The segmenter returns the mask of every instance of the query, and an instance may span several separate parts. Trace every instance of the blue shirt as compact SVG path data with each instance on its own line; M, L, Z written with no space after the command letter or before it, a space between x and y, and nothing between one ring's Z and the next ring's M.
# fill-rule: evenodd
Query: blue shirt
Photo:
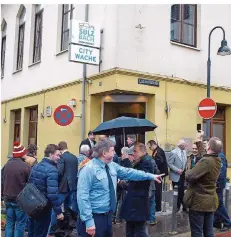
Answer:
M87 228L91 226L95 226L93 217L92 213L107 213L110 209L110 193L108 180L105 165L99 158L95 158L90 161L80 170L79 175L77 189L77 197L78 205L80 213L81 220L85 222ZM145 173L144 171L140 171L130 168L125 168L113 162L107 165L109 166L109 172L111 176L116 194L117 178L123 180L141 181L146 180L153 180L156 175L149 173Z

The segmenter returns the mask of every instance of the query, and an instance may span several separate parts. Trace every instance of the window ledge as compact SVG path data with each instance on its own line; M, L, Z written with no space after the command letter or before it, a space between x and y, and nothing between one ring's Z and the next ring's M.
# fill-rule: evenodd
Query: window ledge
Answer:
M20 69L15 71L12 73L15 74L20 72L24 69Z
M41 59L40 61L38 61L29 65L28 67L32 67L33 66L41 63Z
M191 47L193 46L186 45L172 41L170 41L171 44L183 47L198 51L201 51L201 49L196 47Z
M58 56L67 52L68 52L68 49L61 51L54 56Z

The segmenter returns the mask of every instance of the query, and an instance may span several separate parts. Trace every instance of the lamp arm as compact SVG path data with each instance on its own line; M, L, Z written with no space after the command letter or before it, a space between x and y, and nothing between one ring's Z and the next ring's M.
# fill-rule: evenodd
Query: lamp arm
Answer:
M214 30L219 28L220 29L223 31L223 40L225 40L225 32L224 28L220 26L217 26L215 27L210 31L209 38L208 53L208 58L210 61L210 50L211 46L210 48L211 44L211 36Z

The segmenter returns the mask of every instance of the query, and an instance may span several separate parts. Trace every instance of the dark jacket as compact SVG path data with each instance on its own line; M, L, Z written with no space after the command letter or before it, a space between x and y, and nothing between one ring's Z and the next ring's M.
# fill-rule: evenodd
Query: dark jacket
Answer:
M147 221L149 216L149 193L150 181L130 181L128 187L128 192L121 207L121 218L127 221ZM139 163L135 164L133 168L139 170L146 171L144 172L154 173L152 161L152 158L148 155L147 154L143 157L142 157Z
M62 213L61 207L61 203L58 197L58 170L56 164L52 161L47 158L43 158L43 160L39 163L33 167L29 181L29 182L34 184L39 190L48 200L49 205L53 208L57 216L58 215Z
M217 180L217 187L221 189L224 189L226 185L227 179L227 161L225 156L224 153L220 152L222 153L219 153L218 155L221 159L221 167L220 174Z
M153 157L155 160L157 166L160 172L160 174L165 174L165 176L164 177L168 175L168 166L166 156L164 150L158 146L154 152L153 153Z
M152 194L153 193L151 192L156 190L155 184L155 180L152 180L150 184L149 195L150 198ZM158 168L154 159L152 159L153 168L154 174L160 174L160 172Z
M80 149L82 145L87 145L91 148L89 149L93 148L91 145L91 144L88 138L84 140L80 143L79 150L80 153ZM95 140L94 142L93 140L94 146L96 144Z
M76 156L75 156L68 151L61 155L58 165L59 181L59 192L62 193L66 193L69 191L76 191L77 187L77 182L78 164L78 160Z
M188 162L188 169L190 169L194 168L197 163L198 163L201 158L200 156L196 156L196 158L194 161L194 156L192 153L189 157Z
M3 172L3 187L4 185L3 191L4 199L7 200L12 201L16 201L16 199L18 195L23 189L28 181L31 169L29 165L26 163L20 158L11 158L6 164L4 167Z
M218 154L205 154L203 158L199 161L195 167L191 169L186 172L186 180L189 184L189 185L184 197L184 202L186 206L190 209L194 211L201 212L215 212L218 206L218 199L216 191L216 182L218 177L220 173L221 163L221 158L218 157Z
M120 158L119 159L119 164L124 167L128 168L132 168L132 166L131 161L127 158L124 159Z

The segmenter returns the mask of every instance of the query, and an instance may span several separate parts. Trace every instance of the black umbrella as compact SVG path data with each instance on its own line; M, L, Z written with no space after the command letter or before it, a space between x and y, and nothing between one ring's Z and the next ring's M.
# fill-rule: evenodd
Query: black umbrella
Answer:
M123 116L106 122L101 123L93 132L96 135L114 135L137 134L146 132L151 131L158 127L147 119L141 119L129 117L125 117Z

